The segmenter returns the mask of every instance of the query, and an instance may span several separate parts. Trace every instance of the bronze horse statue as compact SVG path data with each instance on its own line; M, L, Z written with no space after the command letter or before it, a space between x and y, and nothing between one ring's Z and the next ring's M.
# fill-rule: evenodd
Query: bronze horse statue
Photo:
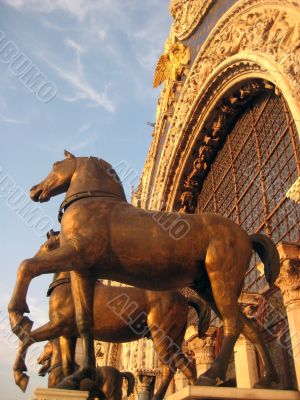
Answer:
M156 399L162 399L175 372L172 368L173 357L178 359L178 365L192 385L196 380L196 368L181 351L181 347L186 328L189 306L194 307L199 317L198 331L201 338L209 327L210 317L210 311L205 302L196 296L192 296L187 299L177 291L154 292L131 287L106 286L97 280L94 295L94 322L93 337L98 340L116 343L130 342L145 337L153 339L154 347L160 360L165 368L165 375L155 395ZM75 345L79 335L76 324L75 311L69 272L56 273L48 291L49 299L49 322L30 333L26 341L21 341L14 367L15 382L24 392L27 386L29 377L25 373L26 369L25 360L27 350L31 344L60 337L60 346L55 345L53 359L61 358L61 366L64 376L68 376L75 371ZM49 231L47 240L40 248L37 255L41 255L57 249L60 245L59 232ZM51 376L61 373L58 367ZM49 346L45 348L44 358L47 352Z
M95 397L108 400L122 400L122 392L123 380L127 379L127 398L134 392L135 382L134 375L130 372L121 372L116 368L109 366L104 366L102 367L97 367L97 372L96 381L86 380L82 381L80 389L89 392L91 397ZM50 341L45 345L44 350L37 361L42 367L39 372L39 376L46 376L48 373L48 388L55 388L60 383L64 376L63 372L59 341L56 339Z
M210 368L198 378L197 385L216 385L219 378L224 381L230 357L239 334L243 333L255 346L262 360L263 378L257 383L257 387L268 387L279 380L256 323L242 313L238 304L238 298L242 290L245 275L250 263L253 250L257 252L264 264L266 279L271 286L278 276L280 267L279 255L273 241L263 234L248 235L239 225L217 214L180 214L181 221L189 228L178 238L174 237L159 221L168 219L169 224L178 220L179 213L156 212L137 208L127 202L121 182L109 163L94 157L77 157L65 151L65 159L54 163L52 170L44 180L31 189L30 194L33 201L45 202L54 196L66 192L65 199L60 208L61 229L60 247L51 252L23 261L19 267L16 285L9 307L10 322L13 331L21 338L27 335L33 323L23 314L29 312L26 299L29 284L34 277L44 274L70 271L72 289L75 305L77 327L83 342L84 358L79 370L63 381L66 388L77 388L81 379L95 376L95 359L93 346L92 311L96 278L110 279L149 290L170 290L186 287L194 289L211 307L223 321L224 337L220 351Z

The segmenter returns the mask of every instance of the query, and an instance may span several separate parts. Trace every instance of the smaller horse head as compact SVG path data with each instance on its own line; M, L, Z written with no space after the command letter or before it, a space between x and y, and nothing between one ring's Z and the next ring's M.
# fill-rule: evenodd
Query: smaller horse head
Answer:
M50 198L57 195L65 192L68 188L70 184L71 180L76 168L76 157L72 154L65 150L65 160L54 162L52 170L48 176L41 182L30 189L30 196L33 201L45 202L50 200Z
M51 366L52 354L53 350L51 341L50 341L44 346L44 350L43 351L37 360L37 363L42 366L39 371L38 374L43 377L46 375Z
M58 231L50 230L47 234L47 239L40 247L36 255L38 255L36 256L42 255L48 252L56 249L59 248L60 244L60 240L59 236L60 232Z

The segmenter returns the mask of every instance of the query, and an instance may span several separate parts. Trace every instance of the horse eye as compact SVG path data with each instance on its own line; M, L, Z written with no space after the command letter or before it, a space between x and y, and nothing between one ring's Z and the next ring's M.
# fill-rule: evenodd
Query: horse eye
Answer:
M45 246L45 247L47 250L49 246L48 245L47 243Z

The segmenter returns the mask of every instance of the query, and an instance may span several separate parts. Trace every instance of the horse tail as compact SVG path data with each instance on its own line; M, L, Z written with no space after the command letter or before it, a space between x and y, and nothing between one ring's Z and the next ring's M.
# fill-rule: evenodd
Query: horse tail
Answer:
M205 333L207 332L211 318L211 309L203 299L197 296L189 296L187 300L189 305L195 309L197 313L199 321L198 322L198 334L199 338L205 337Z
M134 375L130 372L121 372L122 377L126 379L128 383L127 392L127 397L129 397L134 391L135 384L135 380Z
M252 242L252 248L259 256L264 265L264 273L269 286L273 286L279 274L280 270L280 259L278 251L276 246L274 242L270 238L265 235L261 234L251 234L250 238Z

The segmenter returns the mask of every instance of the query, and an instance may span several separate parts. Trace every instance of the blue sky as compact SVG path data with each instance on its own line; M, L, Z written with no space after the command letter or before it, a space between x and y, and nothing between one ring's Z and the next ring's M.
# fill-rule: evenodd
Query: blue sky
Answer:
M12 41L13 45L18 47L18 56L22 53L57 89L57 94L48 102L43 102L11 70L11 63L0 60L0 125L1 129L0 166L1 272L0 287L1 308L0 313L0 366L1 400L27 399L35 386L47 384L37 378L34 370L30 367L31 382L25 395L13 384L12 365L16 349L14 338L9 335L6 313L7 304L11 294L20 261L33 255L43 240L41 233L29 226L25 219L21 217L7 200L6 192L1 190L3 179L13 182L20 193L28 193L29 188L40 181L50 170L53 162L62 159L65 148L79 155L93 155L105 159L115 165L125 160L132 169L140 174L151 140L152 129L146 122L154 122L159 91L152 89L152 84L155 64L164 47L164 42L168 34L171 22L168 10L168 1L154 0L0 0L0 30L6 41ZM40 277L33 282L29 294L29 305L31 309L31 317L37 325L47 320L47 300L45 296L50 277ZM58 207L63 198L58 197L41 206L44 215L55 221L55 229L59 228L56 218ZM129 183L125 188L128 198L130 193Z

